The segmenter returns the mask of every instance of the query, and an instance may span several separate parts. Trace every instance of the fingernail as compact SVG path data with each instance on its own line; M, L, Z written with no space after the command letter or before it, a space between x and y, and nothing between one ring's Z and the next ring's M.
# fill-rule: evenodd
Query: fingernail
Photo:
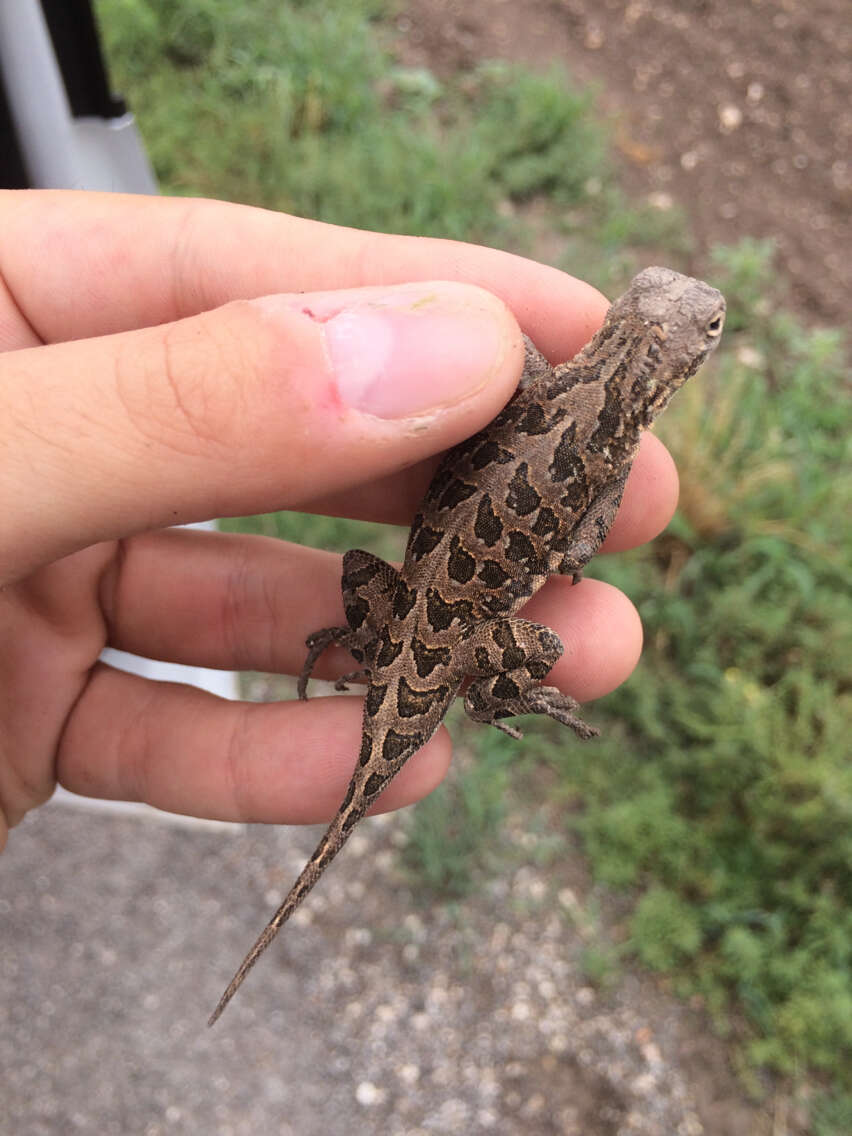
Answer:
M479 289L465 285L441 282L421 283L303 297L302 311L321 323L327 353L342 402L355 410L386 419L406 418L460 402L485 385L498 368L508 348L511 326L498 300Z

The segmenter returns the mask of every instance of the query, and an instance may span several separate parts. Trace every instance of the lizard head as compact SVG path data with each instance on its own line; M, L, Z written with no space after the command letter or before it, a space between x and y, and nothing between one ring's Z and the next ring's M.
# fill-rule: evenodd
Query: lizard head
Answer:
M726 305L722 293L705 283L664 267L649 267L636 275L627 291L614 303L608 317L626 325L633 333L633 380L629 396L634 405L642 408L642 417L646 425L666 406L673 393L698 369L719 341L724 323Z

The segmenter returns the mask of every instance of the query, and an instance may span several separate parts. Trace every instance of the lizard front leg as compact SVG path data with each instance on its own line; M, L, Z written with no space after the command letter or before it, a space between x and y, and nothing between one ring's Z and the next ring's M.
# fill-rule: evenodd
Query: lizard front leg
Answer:
M577 716L578 702L554 687L539 685L563 652L561 641L552 630L542 625L518 618L491 620L476 627L462 645L460 664L465 673L475 677L465 695L465 710L473 720L490 724L516 738L523 736L517 728L506 725L501 719L529 713L544 714L568 726L583 740L596 736L600 732Z
M529 337L524 334L525 356L525 362L521 378L518 385L518 390L525 390L532 385L543 379L550 379L553 375L553 369L546 357L541 353Z
M596 554L611 527L622 498L627 478L626 472L604 489L589 506L564 546L560 548L561 558L555 568L557 574L571 576L574 584L580 581L584 567Z
M335 689L345 690L347 681L368 675L377 651L381 629L386 626L390 613L392 598L399 576L396 569L371 553L355 549L344 554L341 583L347 626L325 628L311 634L306 641L308 652L297 685L299 699L306 699L308 680L320 655L331 645L338 645L347 649L359 663L368 664L361 669L342 676L335 684Z

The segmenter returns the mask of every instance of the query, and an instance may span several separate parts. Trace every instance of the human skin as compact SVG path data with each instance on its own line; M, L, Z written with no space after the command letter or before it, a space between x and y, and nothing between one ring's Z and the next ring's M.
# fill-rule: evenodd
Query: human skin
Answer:
M290 508L408 524L441 451L485 425L511 396L523 364L522 330L554 361L572 357L600 324L608 304L592 287L554 269L495 250L451 242L361 232L242 206L205 201L84 193L26 191L0 193L0 748L0 848L25 812L48 799L58 782L74 793L145 802L173 812L238 821L303 824L329 819L342 799L359 746L361 705L354 695L269 704L229 703L197 689L134 677L98 662L106 644L158 659L209 667L299 673L308 632L343 622L339 556L264 538L165 528L192 521ZM641 624L628 598L603 582L554 579L539 592L524 613L555 628L566 650L548 680L584 702L610 691L630 674L641 650ZM653 538L669 521L678 497L676 471L662 443L646 433L604 552L617 552ZM447 771L451 740L442 728L382 795L379 810L397 808L430 792ZM332 649L317 670L326 677L352 668L350 657Z

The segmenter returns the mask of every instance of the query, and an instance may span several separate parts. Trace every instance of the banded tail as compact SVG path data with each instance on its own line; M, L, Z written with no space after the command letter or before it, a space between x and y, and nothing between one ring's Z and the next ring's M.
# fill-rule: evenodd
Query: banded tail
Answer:
M358 803L353 801L349 808L340 812L331 823L312 856L291 888L288 894L246 956L223 994L208 1021L208 1027L214 1025L254 965L290 917L313 888L325 870L345 843L357 822L366 810L366 801Z
M244 959L208 1020L208 1027L215 1024L251 969L282 927L310 892L348 839L357 823L406 761L422 745L422 738L414 737L404 738L392 729L376 730L367 705L365 709L365 727L359 761L340 809L290 891Z

